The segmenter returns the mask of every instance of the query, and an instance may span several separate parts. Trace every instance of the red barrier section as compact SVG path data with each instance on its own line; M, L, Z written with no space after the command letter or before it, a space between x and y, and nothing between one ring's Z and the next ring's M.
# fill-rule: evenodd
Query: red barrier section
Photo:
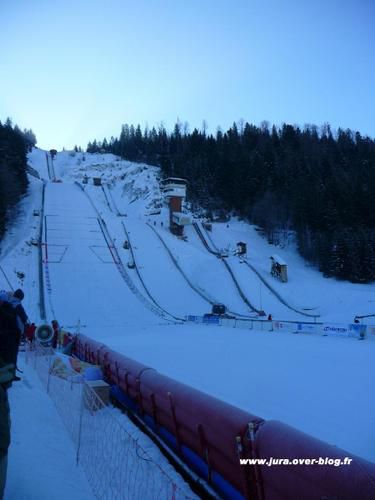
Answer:
M249 444L246 435L249 422L260 423L262 419L163 375L150 371L144 371L141 377L140 390L142 397L142 407L145 412L151 415L155 414L156 421L175 435L178 443L188 447L207 461L212 468L218 472L242 492L244 488L243 479L237 446L236 437L240 435L242 444L247 449Z
M314 500L324 498L330 499L351 500L357 499L366 500L375 500L375 465L351 454L312 437L278 421L268 421L261 425L256 434L255 445L256 455L261 458L283 458L294 459L328 457L332 459L344 459L348 457L353 459L350 465L284 465L260 466L262 483L266 500L276 500L300 498L307 500Z

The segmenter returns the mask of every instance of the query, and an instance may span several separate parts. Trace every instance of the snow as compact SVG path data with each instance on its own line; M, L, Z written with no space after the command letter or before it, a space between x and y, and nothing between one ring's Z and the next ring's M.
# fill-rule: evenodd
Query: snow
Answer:
M124 161L112 155L64 152L59 152L54 161L55 175L62 183L46 182L44 211L48 228L43 237L47 245L50 286L45 289L48 321L56 317L62 325L72 330L79 324L80 331L139 361L156 368L161 372L265 418L277 419L370 460L375 462L375 407L372 386L375 374L375 341L269 332L185 323L177 325L172 316L201 315L211 310L210 300L226 304L230 310L249 317L255 315L243 301L221 260L207 251L191 226L185 227L186 241L180 240L168 232L169 216L158 185L160 173L156 167ZM281 303L255 273L232 252L239 241L247 243L247 260L263 278L289 305L302 312L320 315L317 321L349 324L355 316L375 313L375 284L359 285L325 278L299 256L292 242L286 247L269 245L254 226L234 218L228 223L214 223L210 236L216 247L228 251L227 261L241 288L252 304L277 320L314 321ZM38 248L25 243L39 234L40 217L32 216L33 208L41 208L41 181L31 177L29 193L21 203L19 216L1 243L0 265L13 287L23 286L25 293L24 305L31 319L40 321L38 281ZM270 276L270 256L276 253L288 264L288 283L283 283ZM45 152L35 148L29 157L30 165L48 181ZM126 237L124 226L128 232L139 274L126 266L132 259L131 251L122 247ZM201 295L194 291L177 268L155 231L160 235L185 275ZM92 184L92 177L102 177L103 188ZM85 176L89 177L84 192L74 181L83 182ZM9 287L0 269L0 289ZM156 314L156 304L170 314ZM104 234L101 220L105 222L109 235ZM25 276L22 280L15 272L23 272ZM375 319L368 318L367 324L375 324ZM123 265L123 271L117 260L118 255Z
M53 499L92 500L93 496L85 476L81 468L76 466L75 459L76 455L73 444L62 425L60 417L40 381L35 371L29 366L24 364L24 355L20 354L18 360L19 368L23 370L22 381L13 384L12 388L8 390L12 423L11 430L12 436L8 456L8 471L5 495L5 500L49 500Z

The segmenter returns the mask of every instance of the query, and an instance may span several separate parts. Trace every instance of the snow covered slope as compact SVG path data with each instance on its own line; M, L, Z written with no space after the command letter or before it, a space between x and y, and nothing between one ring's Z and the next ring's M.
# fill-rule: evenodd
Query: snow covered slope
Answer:
M179 240L168 231L168 214L158 184L159 170L155 167L123 161L111 155L59 152L54 161L55 176L61 183L47 182L45 199L44 256L47 250L49 281L45 285L48 321L56 317L62 325L71 326L80 322L85 334L101 340L111 347L178 379L263 417L278 419L375 462L375 402L373 396L375 341L263 332L193 324L176 324L172 316L200 315L211 310L210 301L224 302L235 313L254 316L241 298L222 262L205 248L192 227L186 229L187 241ZM252 303L278 320L312 320L293 310L320 315L319 321L352 323L354 315L375 313L375 285L357 285L324 278L318 271L306 265L293 246L277 249L267 243L252 225L233 219L227 224L215 223L210 237L215 245L228 251L228 262L241 288ZM38 319L38 249L25 243L38 233L39 219L30 215L32 209L41 205L41 181L33 179L19 219L2 243L1 266L13 287L22 285L26 290L25 305L33 319ZM289 282L282 283L271 277L269 257L276 251L288 264ZM44 151L34 150L29 161L45 180L49 178ZM248 243L248 261L263 279L231 253L239 240ZM0 270L0 288L9 287ZM100 177L103 186L93 186L93 177ZM134 258L139 273L127 266ZM119 258L127 274L126 280L117 263ZM133 253L122 245L129 238ZM76 180L84 187L84 191L75 184ZM22 280L16 272L25 274Z

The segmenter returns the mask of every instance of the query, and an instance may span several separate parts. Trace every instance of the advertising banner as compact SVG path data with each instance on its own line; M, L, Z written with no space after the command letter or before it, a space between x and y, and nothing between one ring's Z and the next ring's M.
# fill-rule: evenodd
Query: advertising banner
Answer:
M208 315L203 317L203 323L208 324L220 324L220 317L218 316L214 316Z
M348 337L349 335L349 326L343 324L331 323L324 323L322 327L322 331L323 335L335 336L342 337Z

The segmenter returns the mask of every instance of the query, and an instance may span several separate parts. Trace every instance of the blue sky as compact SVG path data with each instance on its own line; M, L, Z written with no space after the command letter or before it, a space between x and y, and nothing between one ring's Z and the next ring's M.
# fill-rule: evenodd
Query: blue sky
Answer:
M227 0L139 0L135 1L121 0L0 0L0 121L9 116L22 127L33 128L41 148L70 148L77 144L85 148L89 140L119 135L121 123L130 123L153 126L163 122L170 129L177 119L188 122L191 129L201 126L205 119L211 132L215 132L218 125L225 129L240 119L257 124L264 120L278 124L285 122L302 125L312 123L319 125L328 122L334 127L352 128L375 138L375 0Z

